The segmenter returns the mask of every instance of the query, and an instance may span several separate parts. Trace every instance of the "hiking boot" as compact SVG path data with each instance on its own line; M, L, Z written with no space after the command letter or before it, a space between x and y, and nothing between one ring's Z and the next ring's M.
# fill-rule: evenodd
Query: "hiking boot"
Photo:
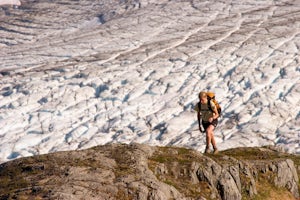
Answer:
M211 153L211 150L208 148L206 148L204 153L209 154L207 153Z
M215 148L213 153L216 154L220 153L219 152L217 148Z

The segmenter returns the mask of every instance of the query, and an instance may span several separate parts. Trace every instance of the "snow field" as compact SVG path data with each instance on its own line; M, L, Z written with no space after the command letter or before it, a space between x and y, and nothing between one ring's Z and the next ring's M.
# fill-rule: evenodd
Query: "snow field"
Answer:
M95 1L92 5L87 0L58 6L55 2L28 4L29 8L37 13L33 18L21 8L9 8L10 15L4 15L8 23L0 22L1 26L15 30L10 32L0 31L4 36L0 41L1 45L0 88L0 163L19 157L64 150L81 149L113 142L129 143L136 142L154 145L172 145L189 147L202 151L205 145L205 135L199 132L196 115L193 109L198 100L198 93L202 90L210 90L215 92L223 110L215 135L220 150L240 146L278 145L283 147L290 153L300 153L300 131L300 74L299 57L300 25L298 21L300 6L297 2L269 1L260 1L204 2L144 1L119 5L114 1ZM40 14L39 10L46 7L50 9ZM61 12L51 12L51 8L58 8ZM24 20L18 18L20 12Z

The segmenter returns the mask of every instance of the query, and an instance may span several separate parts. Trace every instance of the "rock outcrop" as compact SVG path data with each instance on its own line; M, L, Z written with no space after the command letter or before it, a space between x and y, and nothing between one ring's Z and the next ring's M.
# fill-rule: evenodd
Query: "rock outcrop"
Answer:
M190 149L171 147L154 147L137 144L128 145L122 144L111 144L78 151L60 152L18 159L0 165L0 199L121 199L154 200L177 199L187 200L198 199L216 199L233 200L260 197L264 199L280 197L287 199L299 199L299 185L300 157L295 155L281 153L268 148L242 148L232 149L221 152L217 155L203 154Z
M216 136L220 149L238 146L254 146L275 145L284 147L288 152L300 154L300 114L300 68L300 2L295 0L251 0L241 1L209 0L20 0L21 5L0 5L0 163L22 157L59 151L85 149L101 144L114 143L145 143L153 145L187 146L199 150L204 148L205 135L199 134L196 114L193 109L198 100L197 96L200 91L209 89L214 92L223 109ZM16 2L18 0L0 0L0 4Z

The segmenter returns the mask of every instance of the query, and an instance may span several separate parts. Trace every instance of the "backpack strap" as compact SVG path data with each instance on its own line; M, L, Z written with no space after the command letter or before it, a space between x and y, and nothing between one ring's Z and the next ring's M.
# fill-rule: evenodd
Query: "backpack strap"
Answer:
M208 106L209 110L213 112L212 105L212 100L210 99L208 103Z
M212 105L211 107L212 100L209 100L208 103L208 109L213 112ZM198 107L199 113L201 110L201 104L202 103L198 102Z

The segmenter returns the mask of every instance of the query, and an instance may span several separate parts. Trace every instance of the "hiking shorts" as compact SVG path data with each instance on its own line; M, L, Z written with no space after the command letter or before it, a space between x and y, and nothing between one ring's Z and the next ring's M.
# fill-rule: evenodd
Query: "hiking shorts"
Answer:
M202 121L203 128L206 130L210 125L214 125L212 126L217 127L218 123L218 119L214 119L212 122L208 122Z

